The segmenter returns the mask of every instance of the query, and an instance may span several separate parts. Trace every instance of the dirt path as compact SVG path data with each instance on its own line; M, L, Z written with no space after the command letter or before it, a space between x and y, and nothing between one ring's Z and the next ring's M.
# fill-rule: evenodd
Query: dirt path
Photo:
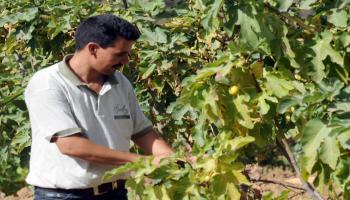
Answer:
M14 195L9 196L5 197L4 196L4 195L1 196L2 193L0 193L0 200L33 200L33 192L30 188L26 187L20 190Z
M309 199L308 196L302 186L300 181L294 174L290 169L283 169L279 167L262 167L255 165L248 167L248 174L251 180L254 189L262 194L268 192L272 192L273 196L276 197L284 191L289 190L288 196L288 200L294 200Z

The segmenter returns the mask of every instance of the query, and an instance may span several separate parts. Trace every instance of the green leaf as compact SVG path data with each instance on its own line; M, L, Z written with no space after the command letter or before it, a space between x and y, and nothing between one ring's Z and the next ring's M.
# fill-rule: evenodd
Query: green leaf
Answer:
M203 28L209 32L211 32L217 29L219 25L219 21L217 18L217 17L219 10L222 6L223 0L216 0L210 7L208 11L205 15L205 16L201 22Z
M319 167L320 169L317 170L319 173L315 180L315 185L319 188L321 193L323 193L323 189L329 182L331 172L330 168L325 165L320 164Z
M335 108L337 111L350 112L350 104L347 102L336 102L335 104L334 102Z
M197 145L199 145L199 147L203 147L205 144L205 134L204 136L205 128L205 120L206 122L205 116L201 115L197 122L197 123L193 129L192 128L192 132L193 138Z
M333 24L338 27L345 28L347 27L348 17L348 13L344 10L332 9L332 14L327 18L329 22Z
M233 170L232 169L232 174L238 182L239 184L250 185L251 185L251 184L247 178L241 171Z
M222 177L217 175L218 176L214 176L211 187L214 189L212 189L215 195L216 196L218 197L225 194L226 193L225 188L226 190L227 181L226 179L222 179Z
M156 193L156 187L146 187L145 189L142 198L143 196L143 199L148 200L163 199L160 197L159 199L159 197Z
M141 37L142 40L149 43L149 44L153 46L159 44L157 43L163 44L167 42L167 36L164 30L158 27L153 31L149 28L145 28L141 29L141 30L143 34Z
M217 171L216 170L218 165L218 161L214 158L210 157L206 157L206 158L199 160L195 166L196 169L201 169L205 172Z
M318 1L316 0L301 0L300 3L300 9L302 9L306 10L311 9L310 5L315 3Z
M154 71L156 69L157 65L153 63L154 64L150 64L150 65L146 71L142 74L142 79L147 79L150 75L151 77L151 75Z
M114 177L130 171L134 169L135 168L135 164L131 163L126 163L128 164L125 164L121 166L111 170L105 173L103 177L103 180L110 180Z
M29 132L25 131L20 131L19 133L18 131L13 139L12 138L11 145L16 146L17 146L17 151L18 153L22 152L22 150L26 147L30 146L31 144L31 138Z
M350 150L350 129L348 129L342 132L338 135L338 139L341 145L344 149L346 149Z
M239 190L238 190L237 186L236 186L232 183L228 183L226 187L227 191L227 192L229 199L234 200L240 200L241 195Z
M343 187L345 187L346 184L350 182L350 158L348 157L346 157L339 160L339 163L334 173L334 179L337 184Z
M335 170L337 163L338 159L340 155L339 145L335 137L325 137L324 142L321 147L320 152L320 159L321 159L323 163L328 164L331 168L331 169Z
M309 175L312 173L312 170L314 166L317 161L317 155L319 154L314 153L316 154L308 155L309 156L303 155L301 156L299 162L301 166L302 170L301 174L304 179L307 180Z
M289 40L287 37L288 32L288 28L285 26L283 26L283 33L282 40L285 47L285 51L287 56L288 56L291 66L295 68L300 68L300 65L296 62L295 58L296 56L290 45Z
M244 103L244 96L240 95L233 100L235 107L237 111L236 116L237 114L237 121L243 126L247 128L252 129L254 126L253 122L250 116L250 110L248 106Z
M214 176L213 180L212 181L211 187L215 196L218 199L226 199L239 200L241 195L236 185L232 182L235 178L232 173L225 173L227 174L218 175ZM226 194L229 197L225 198Z
M231 149L229 150L233 151L236 151L241 148L245 146L250 143L254 142L255 138L250 136L245 136L247 137L238 136L240 137L236 137L232 140L231 140L229 144L231 145Z
M344 48L345 47L346 47L350 45L350 34L346 32L343 32L339 37L340 40Z
M193 7L196 9L200 10L204 10L206 8L202 0L195 0L195 3Z
M284 97L284 96L288 95L290 90L294 89L294 87L291 81L288 81L284 79L279 78L276 76L270 73L269 72L266 76L266 88L270 91L275 95L280 98Z
M269 104L266 103L265 98L264 96L260 96L258 99L258 103L259 111L260 115L264 115L267 114L270 109L270 108Z
M318 149L320 148L322 141L323 143L324 138L328 136L331 130L331 129L326 126L323 122L318 119L313 119L315 120L312 120L307 123L303 132L303 137L302 135L301 141L305 155L305 156L310 157L317 155Z
M312 60L312 61L314 69L314 72L309 73L312 75L314 81L319 82L326 76L325 70L325 66L323 62L324 58L325 60L328 55L332 61L337 64L343 67L343 58L340 53L334 50L330 44L333 38L333 34L328 31L324 31L324 32L320 34L322 35L322 39L318 39L317 43L312 47L312 48L315 53L316 54Z
M14 13L10 15L5 15L3 18L3 15L0 19L0 27L2 27L7 23L13 24L17 24L20 22L24 21L29 22L33 20L36 16L38 13L38 8L36 7L32 8L29 8L24 10L24 12L20 12Z
M282 191L282 193L274 200L288 200L289 195L290 191L291 190L286 190Z
M192 110L192 108L189 104L185 104L187 105L181 106L181 108L176 110L171 113L173 118L176 120L181 120L185 114L191 110ZM169 105L169 112L171 108Z
M164 30L157 27L155 30L157 41L159 43L167 43L167 36Z
M259 23L258 22L249 10L249 8L248 7L244 7L238 10L238 20L237 24L241 26L241 30L240 34L241 40L242 43L246 43L248 44L254 49L258 47L259 41L257 34L261 32Z
M268 191L269 192L264 192L263 195L262 200L276 200L272 197L274 196L272 192Z
M8 96L1 99L0 100L0 106L3 106L10 102L18 97L23 94L24 90L24 88L19 88L21 89L17 89L19 90L15 92Z
M251 73L250 73L242 68L236 68L232 69L230 74L230 78L232 85L236 85L238 86L240 90L251 90L251 89L255 90L256 88L256 82Z
M131 179L127 179L126 183L126 187L131 189L132 190L128 191L127 196L128 194L128 199L136 199L140 196L137 196L143 194L143 192L145 188L142 181L140 182L142 183L137 183L134 179L130 178Z
M290 108L296 105L298 105L298 102L296 98L294 97L286 97L282 99L281 99L278 104L277 107L277 112L282 114L284 113Z
M286 12L291 5L293 4L293 0L276 0L276 1L278 4L278 10L281 12Z
M263 72L264 62L262 61L257 61L252 64L250 66L252 73L256 79L260 79L263 78Z

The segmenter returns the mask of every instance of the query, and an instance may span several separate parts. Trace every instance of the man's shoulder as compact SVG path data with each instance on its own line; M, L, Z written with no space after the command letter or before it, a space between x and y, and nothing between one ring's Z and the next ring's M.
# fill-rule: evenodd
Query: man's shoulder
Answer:
M48 67L41 69L34 73L32 77L31 77L27 86L27 88L36 88L38 87L42 89L49 88L56 84L55 78L56 79L58 75L58 68L59 62Z
M58 67L59 63L59 62L52 65L39 70L35 72L33 76L32 75L31 79L41 78L44 78L48 76L52 76L56 74L57 74L58 70Z

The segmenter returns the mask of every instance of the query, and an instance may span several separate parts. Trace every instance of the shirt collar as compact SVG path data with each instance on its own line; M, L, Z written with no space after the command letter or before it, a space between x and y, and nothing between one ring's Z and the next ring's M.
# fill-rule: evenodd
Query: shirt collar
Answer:
M70 60L73 56L73 54L68 54L70 55L66 55L63 60L59 63L59 73L76 86L80 86L84 85L87 86L87 84L81 81L73 72L69 67L68 64L69 58ZM118 82L115 76L116 75L109 75L107 79L107 80L111 85L115 85L119 83Z

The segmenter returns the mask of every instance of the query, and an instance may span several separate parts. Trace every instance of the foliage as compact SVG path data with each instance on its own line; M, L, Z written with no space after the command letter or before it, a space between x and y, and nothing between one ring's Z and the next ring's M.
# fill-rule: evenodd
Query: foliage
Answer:
M128 194L129 199L136 199L137 195L142 196L142 199L232 199L240 199L239 185L243 184L250 185L249 180L241 173L244 169L244 165L236 160L239 154L239 149L253 141L253 137L237 137L233 139L228 138L230 134L221 134L221 139L225 139L224 143L219 139L213 142L217 148L214 153L200 160L196 164L192 165L181 160L185 156L178 156L167 159L163 159L157 167L152 162L152 158L145 161L141 159L137 162L125 165L107 173L105 179L112 177L131 170L136 171L132 178L127 181L127 186L133 189ZM148 181L145 177L149 178Z
M173 199L234 199L247 195L243 189L249 182L243 174L245 157L258 158L266 148L277 148L276 143L286 137L292 145L305 181L311 174L316 176L314 183L320 191L326 188L336 193L336 187L342 191L341 195L345 199L350 198L349 153L350 146L349 113L350 89L348 85L350 66L349 2L345 0L299 0L295 1L267 0L252 1L205 0L177 1L175 5L169 5L161 0L151 1L131 0L126 11L121 2L92 2L83 0L60 3L50 0L33 4L26 1L5 1L0 3L1 16L0 27L2 52L0 69L1 153L0 178L0 190L14 179L24 178L26 165L19 163L28 156L29 131L26 111L21 94L29 76L37 70L61 59L63 55L73 51L73 39L74 29L81 19L91 15L107 12L116 14L135 23L143 34L136 46L132 56L132 62L121 70L133 81L142 106L158 129L179 151L178 155L165 160L156 168L148 162L138 162L118 168L108 175L117 174L131 170L135 170L135 179L130 179L127 184L134 192L130 193L131 200L137 194L146 198ZM174 160L182 159L188 150L198 157L198 163L193 165L186 162L180 167ZM152 178L152 182L148 183L144 177ZM14 166L22 170L10 170ZM155 187L145 187L147 183Z
M7 1L0 1L0 9L1 13L0 22L0 46L1 50L0 57L1 62L0 67L0 83L1 87L0 94L0 145L1 149L0 154L0 190L9 193L13 193L20 187L24 185L23 181L28 171L28 163L30 140L30 128L28 116L22 94L27 82L32 74L39 69L62 59L62 56L73 49L73 41L72 35L74 31L73 27L77 25L81 19L98 12L103 12L104 7L99 4L86 1L66 1L62 3L55 1L35 1L34 5L31 1Z

